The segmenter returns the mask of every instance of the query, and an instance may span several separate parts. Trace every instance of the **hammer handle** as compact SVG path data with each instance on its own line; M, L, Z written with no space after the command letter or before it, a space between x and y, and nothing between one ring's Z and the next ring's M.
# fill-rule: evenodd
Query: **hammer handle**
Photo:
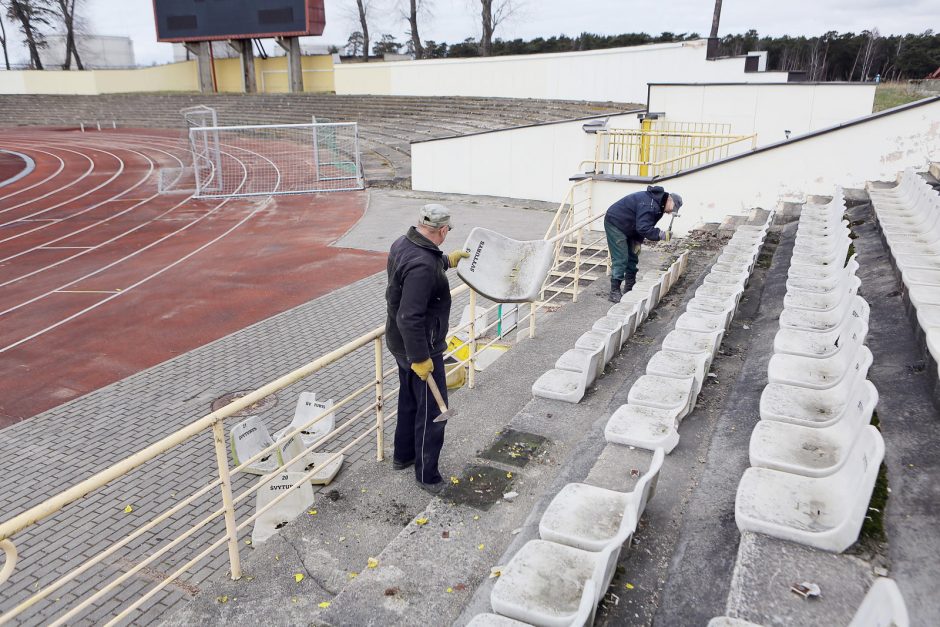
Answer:
M441 413L445 413L449 410L444 402L439 389L433 377L429 374L427 381L428 386L436 402Z

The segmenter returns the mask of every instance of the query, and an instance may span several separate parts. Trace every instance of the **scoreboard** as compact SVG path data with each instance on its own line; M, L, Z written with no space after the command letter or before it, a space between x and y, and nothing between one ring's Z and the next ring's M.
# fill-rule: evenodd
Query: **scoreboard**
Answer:
M153 0L158 42L175 42L301 36L322 35L325 25L324 0Z

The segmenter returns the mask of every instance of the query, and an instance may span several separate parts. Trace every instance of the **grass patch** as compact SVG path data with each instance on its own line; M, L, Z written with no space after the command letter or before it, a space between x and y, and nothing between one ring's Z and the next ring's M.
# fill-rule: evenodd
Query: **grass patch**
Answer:
M873 106L873 113L896 107L908 103L927 97L919 93L908 84L900 82L882 82L876 88Z
M846 266L851 258L855 253L854 241L849 246L847 251L846 258L844 264L844 266Z

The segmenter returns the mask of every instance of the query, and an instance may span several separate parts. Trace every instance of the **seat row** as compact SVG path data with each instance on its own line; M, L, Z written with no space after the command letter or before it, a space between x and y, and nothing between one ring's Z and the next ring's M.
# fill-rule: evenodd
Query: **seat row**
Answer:
M689 254L686 250L666 271L649 271L642 275L631 291L623 296L621 302L613 305L605 316L597 320L591 329L579 337L574 348L567 351L560 356L553 369L548 370L535 381L532 390L534 396L574 403L580 402L589 386L603 374L605 366L619 352L623 345L648 316L650 312L677 281L686 268Z
M531 540L522 546L502 569L489 597L493 613L476 615L467 627L508 627L524 625L547 627L582 627L593 624L597 605L604 597L614 575L621 552L630 542L648 502L654 495L665 453L659 449L654 452L649 469L639 479L631 492L619 492L581 483L568 483L553 499L542 516L539 525L539 539ZM624 482L630 481L628 472Z
M868 190L883 237L913 309L912 316L923 333L927 348L936 363L940 363L940 195L919 175L912 168L899 173L897 185L889 189L877 189L870 185Z
M675 329L666 335L660 350L648 362L645 373L631 387L627 402L613 413L605 429L606 441L652 450L662 447L669 454L679 442L678 426L681 420L692 411L708 371L737 308L764 241L772 215L764 225L738 227L682 314L676 321Z
M867 377L873 354L864 344L868 330L869 306L857 293L861 281L855 276L858 265L854 255L849 256L850 230L843 218L844 200L839 189L827 205L805 205L800 216L786 284L786 294L768 370L768 380L760 399L760 420L751 434L749 453L751 468L746 470L738 486L735 509L737 525L741 531L753 531L834 552L842 552L856 541L861 528L885 449L879 431L869 424L879 395Z

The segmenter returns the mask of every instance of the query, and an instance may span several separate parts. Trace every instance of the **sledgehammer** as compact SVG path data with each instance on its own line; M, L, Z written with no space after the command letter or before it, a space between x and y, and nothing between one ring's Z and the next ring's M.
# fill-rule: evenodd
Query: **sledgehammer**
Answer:
M433 422L442 422L448 420L449 418L457 416L457 409L449 409L444 402L438 387L432 376L429 375L427 379L427 383L437 404L440 411L440 415L434 418Z

